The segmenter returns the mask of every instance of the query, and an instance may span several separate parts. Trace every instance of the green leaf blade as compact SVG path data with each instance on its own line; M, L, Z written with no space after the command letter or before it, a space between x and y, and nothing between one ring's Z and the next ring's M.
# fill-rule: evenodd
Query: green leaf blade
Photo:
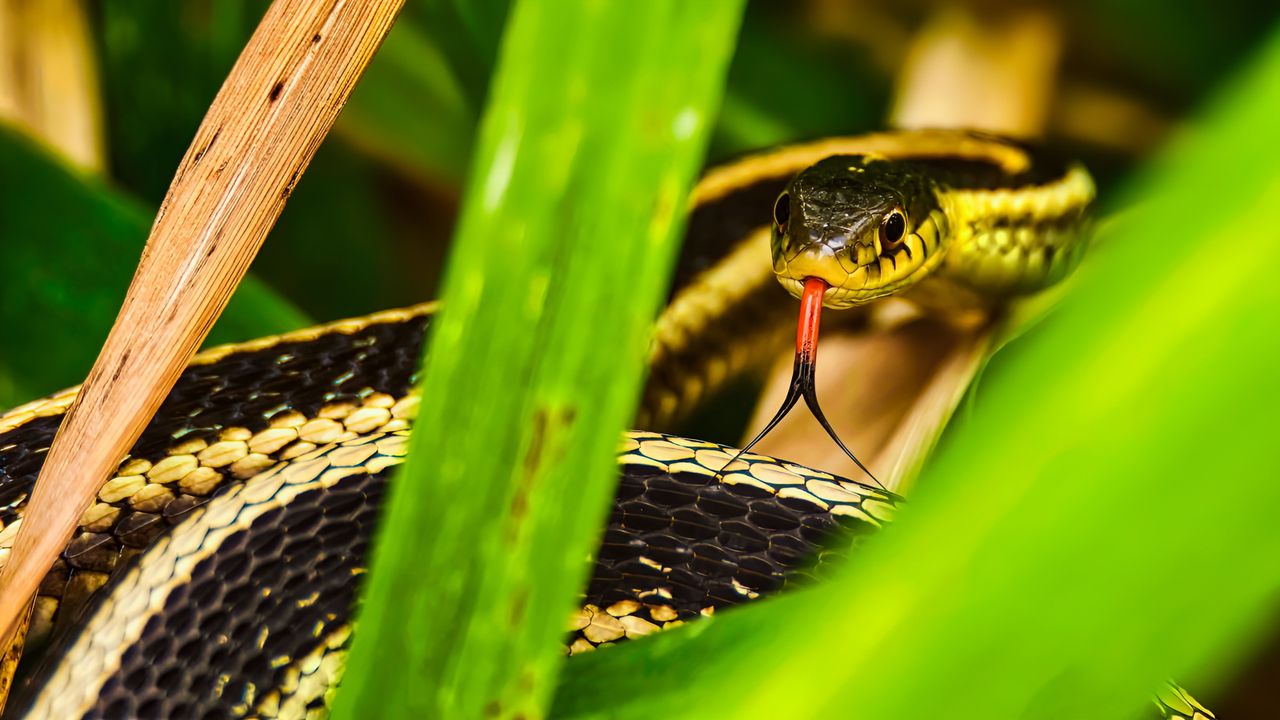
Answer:
M634 411L652 319L666 287L689 188L699 165L720 93L741 8L741 2L604 4L582 0L565 4L524 3L514 9L441 297L444 309L433 329L423 387L424 399L405 468L394 483L377 545L359 633L335 711L338 716L543 716L562 660L561 628L583 584L611 496L618 434Z

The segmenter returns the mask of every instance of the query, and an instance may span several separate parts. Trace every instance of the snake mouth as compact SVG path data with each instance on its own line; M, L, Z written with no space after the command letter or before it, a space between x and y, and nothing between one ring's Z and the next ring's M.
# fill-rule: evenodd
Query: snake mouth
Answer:
M923 266L909 269L904 274L896 258L876 255L864 259L861 252L856 263L849 257L828 247L821 246L816 248L808 248L791 258L775 257L774 272L779 282L789 293L798 298L802 297L806 279L815 277L822 280L829 286L823 296L823 307L842 309L863 305L892 294L914 281L913 277Z
M807 278L814 278L822 280L826 288L822 296L822 306L833 308L844 308L854 305L846 289L852 276L861 271L865 273L860 266L850 271L841 260L838 252L825 245L816 245L788 257L775 257L774 270L778 280L789 293L798 298L803 296Z

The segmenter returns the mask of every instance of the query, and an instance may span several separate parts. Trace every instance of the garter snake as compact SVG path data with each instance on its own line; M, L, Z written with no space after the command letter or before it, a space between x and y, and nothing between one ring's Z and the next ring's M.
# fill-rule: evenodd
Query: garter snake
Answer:
M113 478L106 483L39 593L28 637L33 670L10 711L14 717L302 717L324 709L342 670L365 550L389 468L399 463L419 399L414 393L419 349L433 309L428 304L204 352L196 358ZM964 132L906 132L827 140L754 156L710 172L695 190L682 265L669 306L658 325L640 424L660 428L784 340L790 313L772 279L823 274L832 306L866 302L885 294L911 294L928 307L992 302L1054 282L1074 264L1092 185L1079 166L1045 161L1017 144ZM822 574L830 560L857 548L857 537L889 520L900 498L879 488L771 458L749 454L727 468L730 450L714 443L636 431L622 439L619 492L581 609L571 620L565 650L571 654L660 629ZM0 416L0 559L5 559L41 461L74 389ZM1191 698L1170 685L1156 703L1164 716L1212 717ZM841 193L867 181L880 195L855 192L864 207L839 217ZM835 534L852 535L854 542L826 544ZM779 218L781 200L798 203Z

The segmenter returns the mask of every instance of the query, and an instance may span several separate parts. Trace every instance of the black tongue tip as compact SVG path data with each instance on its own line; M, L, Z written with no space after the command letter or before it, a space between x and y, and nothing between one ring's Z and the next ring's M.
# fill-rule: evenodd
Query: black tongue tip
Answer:
M883 485L843 442L825 417L819 405L813 380L812 365L809 374L810 378L803 391L803 397L812 414L828 435L852 462L878 487L885 489Z
M854 464L881 489L885 489L883 485L848 448L839 437L824 415L818 402L815 385L816 375L816 355L797 351L790 384L785 398L773 417L765 427L724 465L716 475L718 480L727 469L743 455L748 452L773 430L790 412L801 398L828 435Z

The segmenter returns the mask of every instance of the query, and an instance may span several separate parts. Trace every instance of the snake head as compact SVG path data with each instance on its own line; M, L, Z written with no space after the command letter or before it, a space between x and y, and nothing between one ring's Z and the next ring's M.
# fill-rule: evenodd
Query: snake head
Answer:
M938 193L928 175L909 163L880 161L866 156L845 155L826 158L798 174L777 199L774 208L772 247L773 266L777 278L794 295L799 297L806 277L819 277L830 285L823 302L827 307L841 308L864 304L901 291L923 278L941 259L947 220L939 205Z

